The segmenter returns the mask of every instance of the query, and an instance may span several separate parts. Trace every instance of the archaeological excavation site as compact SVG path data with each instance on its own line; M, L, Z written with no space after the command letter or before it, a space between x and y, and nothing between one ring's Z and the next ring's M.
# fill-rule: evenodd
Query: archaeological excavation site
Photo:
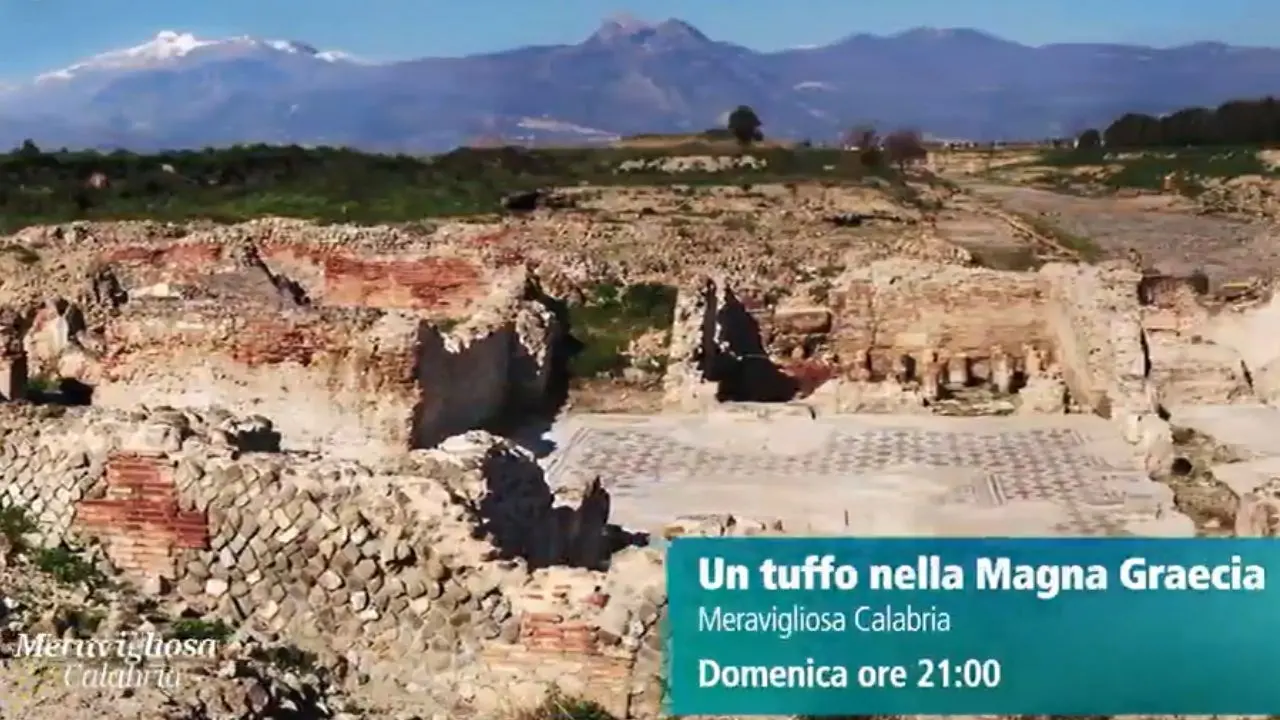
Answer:
M1275 535L1280 525L1280 455L1268 440L1280 394L1280 302L1262 282L1241 293L1111 256L1088 262L953 189L926 210L894 204L882 190L761 189L624 189L518 217L423 227L360 227L268 218L232 225L99 222L30 227L4 239L0 380L0 488L6 583L48 572L58 581L6 594L10 654L18 626L70 637L145 625L175 632L218 631L230 654L186 697L117 693L98 717L143 717L117 708L179 703L191 713L155 717L501 718L558 697L619 719L661 717L665 544L679 535L1125 536ZM20 659L7 655L0 690L23 701L4 718L45 718L51 703L88 703L65 687L36 691ZM1046 255L1028 268L983 263L971 239L984 235ZM664 287L675 300L649 315L606 316L631 287ZM601 353L605 336L619 363L583 378L581 357Z

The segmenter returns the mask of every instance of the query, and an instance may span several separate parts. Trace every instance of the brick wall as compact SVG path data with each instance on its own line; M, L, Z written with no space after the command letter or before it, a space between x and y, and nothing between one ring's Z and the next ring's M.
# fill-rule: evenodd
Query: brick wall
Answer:
M24 404L0 403L0 427L10 429L0 461L0 495L29 508L47 544L89 536L102 540L109 557L135 578L171 575L160 587L194 610L264 634L277 634L315 654L349 653L357 667L377 681L411 683L445 707L465 704L489 718L524 703L537 704L551 686L600 702L621 718L638 705L637 685L654 690L658 683L638 669L633 631L637 625L640 590L663 578L658 555L637 550L632 559L655 563L642 583L616 555L609 574L564 565L528 572L505 561L494 564L480 558L522 553L503 538L536 538L552 548L570 547L537 464L495 439L448 458L432 453L408 454L390 467L276 453L232 453L212 441L228 441L225 416L157 411L143 418L98 408L72 409L62 418L45 418ZM479 538L481 529L511 524L522 526L490 535L503 550ZM233 433L230 447L244 450L247 439ZM651 631L640 639L642 648L654 646Z
M363 307L387 309L437 309L463 306L485 295L487 282L485 270L477 262L457 257L413 257L397 252L401 256L364 257L354 252L319 243L287 242L272 242L264 245L261 254L265 262L275 271L300 283L312 298L320 304L339 307Z
M483 276L476 264L459 258L440 257L411 260L370 260L349 256L336 255L324 259L324 302L330 305L414 309L432 309L456 304L460 301L483 294Z
M220 243L206 242L202 243L181 243L161 246L155 245L119 245L111 248L104 252L101 258L104 262L131 265L148 265L156 267L205 267L221 259L226 246Z
M332 343L314 328L282 319L254 319L245 322L244 327L235 335L233 344L228 348L228 354L235 361L250 367L266 365L275 365L292 362L309 367L317 353L332 349Z
M178 549L206 549L210 540L206 513L180 510L178 494L169 462L161 458L135 454L114 454L108 458L105 473L106 492L103 498L82 500L77 504L73 524L78 529L102 540L111 561L123 570L148 575L172 575L174 551Z
M800 396L805 396L826 381L837 376L877 381L897 376L904 356L918 358L929 352L941 361L960 356L979 366L997 355L1020 357L1028 344L1052 356L1054 343L1043 315L1047 306L1046 287L1037 276L955 269L930 275L928 265L920 265L914 272L891 278L877 275L883 271L873 268L867 278L856 278L832 294L829 307L803 305L768 307L759 297L739 296L744 307L759 326L761 340L781 371L794 381Z
M997 345L1012 355L1029 341L1050 345L1043 317L1046 298L1037 277L1029 274L1024 278L976 274L962 283L949 276L934 278L907 278L893 284L856 281L835 294L835 343L842 356L863 349L877 353L915 352L931 349L943 355L963 354L985 357Z
M223 260L227 245L215 242L191 242L159 246L151 244L127 244L111 246L100 255L101 261L123 271L130 279L132 285L147 285L174 280L187 282L211 271Z
M634 650L621 647L617 640L603 633L592 618L609 601L608 597L596 592L585 597L573 597L583 588L565 585L536 590L527 589L519 593L521 601L560 609L564 611L526 611L519 615L519 636L515 643L493 643L485 650L486 658L493 668L515 677L538 677L549 687L553 683L569 694L597 702L618 717L629 717L635 662Z
M598 636L598 630L589 623L582 620L567 620L561 615L550 613L527 613L520 618L520 642L526 649L556 652L596 653Z
M254 307L237 306L225 308L193 305L176 312L166 305L148 307L130 306L105 327L105 348L101 364L105 375L112 380L127 381L139 374L185 372L180 366L185 362L203 363L214 357L225 357L248 368L294 363L307 367L326 359L332 363L358 357L363 374L371 376L361 381L369 385L411 385L416 361L413 353L417 340L417 324L404 322L395 326L396 336L380 331L376 344L366 337L383 314L377 311L331 310L285 313ZM188 353L193 360L179 358Z

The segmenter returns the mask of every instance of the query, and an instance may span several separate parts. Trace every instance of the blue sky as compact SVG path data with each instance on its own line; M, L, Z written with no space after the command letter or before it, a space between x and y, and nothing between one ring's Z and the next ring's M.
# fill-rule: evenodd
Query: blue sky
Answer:
M1280 45L1280 2L1269 0L849 0L648 0L628 6L612 0L143 0L0 0L0 78L12 80L57 68L94 53L139 44L164 29L192 32L201 37L248 35L306 41L323 49L343 50L375 60L476 53L524 45L577 42L591 33L604 17L626 11L650 21L679 16L713 37L765 50L828 42L856 32L888 33L919 26L976 28L1025 43L1092 41L1169 45L1208 40L1250 45Z

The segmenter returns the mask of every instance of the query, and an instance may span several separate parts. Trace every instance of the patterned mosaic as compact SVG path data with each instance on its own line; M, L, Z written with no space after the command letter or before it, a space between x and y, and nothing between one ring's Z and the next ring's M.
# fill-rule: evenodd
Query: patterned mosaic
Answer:
M1147 476L1131 467L1119 467L1091 452L1084 437L1071 428L1036 428L995 432L951 432L904 427L815 426L814 433L826 436L816 443L814 435L803 438L804 447L778 448L778 441L754 444L754 449L744 448L741 440L726 439L718 449L705 429L698 442L689 442L689 433L638 422L630 426L581 426L560 448L547 471L553 485L571 477L600 476L607 487L624 492L642 486L712 477L785 482L789 477L850 479L906 466L974 469L974 482L954 488L941 502L998 505L1021 500L1048 501L1065 505L1072 522L1061 529L1077 535L1121 535L1123 524L1115 514L1133 509L1135 494L1140 502Z

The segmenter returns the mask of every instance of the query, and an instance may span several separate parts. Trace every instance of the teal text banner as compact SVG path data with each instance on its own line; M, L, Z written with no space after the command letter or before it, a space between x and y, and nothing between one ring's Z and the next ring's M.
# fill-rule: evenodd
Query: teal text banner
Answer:
M684 538L673 541L668 551L667 710L671 715L855 715L966 714L1055 715L1195 714L1280 715L1280 541L1265 539L1042 539Z

